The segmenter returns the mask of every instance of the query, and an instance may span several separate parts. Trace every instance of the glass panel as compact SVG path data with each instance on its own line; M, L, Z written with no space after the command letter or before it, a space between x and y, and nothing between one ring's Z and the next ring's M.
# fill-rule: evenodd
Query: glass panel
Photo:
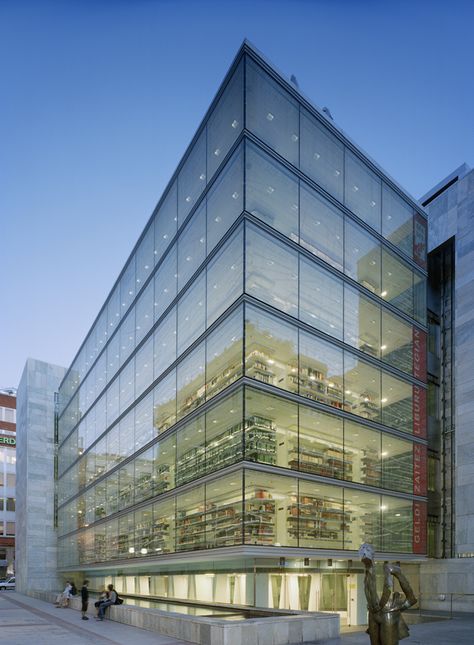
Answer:
M177 231L177 182L175 181L169 191L165 199L155 217L155 246L154 250L155 260L155 264L159 262L164 252L175 235Z
M343 422L340 418L299 405L299 454L295 451L293 467L305 472L340 479L350 479L352 464L350 458L344 459L343 444Z
M214 472L242 459L243 438L242 433L242 389L227 397L217 405L209 410L206 415L206 472Z
M194 144L178 176L178 228L179 228L192 208L193 208L206 185L206 131L204 130Z
M119 368L120 362L120 342L119 333L116 333L114 337L110 340L107 346L106 353L107 351L107 376L109 383Z
M380 358L381 340L381 307L363 295L357 290L345 285L344 288L344 341L353 346L376 358Z
M245 209L253 215L294 240L298 241L298 181L296 177L254 145L248 144L246 152L246 200Z
M153 495L152 484L153 449L153 448L150 449L136 457L134 461L135 467L135 485L134 483L135 491L135 502L137 503L146 499Z
M119 330L120 340L120 363L122 366L135 347L135 308L131 308L133 309L128 313L126 317L122 322Z
M136 286L137 292L141 289L146 280L153 270L154 264L154 222L152 221L145 234L136 252Z
M208 328L242 293L243 289L243 228L239 227L238 231L231 237L207 266L207 324Z
M158 434L162 433L174 424L176 420L176 370L172 370L156 387L154 391L154 423L155 429Z
M345 227L345 273L375 294L380 295L381 289L381 244L374 238L357 225L346 218Z
M130 462L119 469L119 505L121 509L132 505L134 501L134 462Z
M120 304L122 315L126 312L136 294L135 259L134 255L129 262L120 280Z
M119 439L120 455L122 459L130 455L134 452L135 439L134 426L134 409L123 418L120 420L119 429Z
M151 328L153 324L154 314L154 286L152 281L149 284L140 296L136 304L136 316L135 320L136 330L136 344L138 345L140 341L144 338Z
M175 483L176 449L176 437L173 432L168 438L162 439L154 445L153 450L154 459L153 466L153 495L159 495L174 487Z
M181 418L203 403L205 399L205 350L204 343L194 350L178 365L177 372L177 419Z
M330 335L342 339L343 313L343 284L341 280L302 256L300 256L300 290L299 297L300 303L299 314L302 321Z
M208 176L211 178L239 135L243 127L243 63L241 62L231 78L210 117L207 124L207 158Z
M321 259L341 271L343 270L343 216L341 212L316 192L301 183L300 196L300 244Z
M426 278L414 272L413 276L414 280L414 316L416 320L422 324L426 325L426 314L427 310L426 293Z
M243 210L243 157L242 146L240 146L231 159L226 165L207 195L207 248L208 255Z
M300 169L341 202L343 201L344 181L343 173L344 161L344 146L335 136L331 134L327 128L305 110L301 108L300 121L301 134L300 155Z
M119 477L119 472L117 471L107 477L106 484L106 506L108 515L112 514L118 511L120 506L119 503L118 491Z
M204 270L178 302L178 356L199 336L205 331L206 314L205 300L206 298L206 275Z
M361 161L356 156L346 149L345 164L345 204L349 208L365 222L379 233L381 229L381 180Z
M299 533L299 546L315 548L342 548L344 532L348 530L352 516L343 506L342 489L332 486L321 485L316 482L299 481L299 503L292 505L288 519L291 533Z
M155 322L160 318L177 294L177 254L176 247L173 247L155 274L154 281L154 318Z
M279 321L271 316L246 305L245 318L245 364L246 376L290 391L297 392L298 384L297 330L290 325Z
M130 406L134 400L134 387L135 365L135 361L133 357L132 359L121 372L119 376L120 396L120 414L124 412L126 408Z
M387 425L409 433L413 432L413 408L412 385L385 373L382 373L382 422Z
M204 203L194 214L178 238L178 290L181 290L204 260L206 256L206 209Z
M375 421L380 421L381 378L379 370L362 361L348 352L344 352L344 367L345 409L361 417Z
M385 184L382 185L382 235L412 258L413 255L413 222L414 210L397 193Z
M388 311L382 310L382 352L383 360L392 365L411 374L413 366L413 331L411 326Z
M290 518L294 517L293 510L297 503L297 480L292 477L272 475L249 470L245 470L244 540L246 544L277 546L297 546L298 541L297 530Z
M258 391L251 388L245 388L245 459L271 465L276 465L286 468L298 469L298 409L296 404Z
M413 273L411 269L392 254L385 249L382 250L382 289L381 296L388 302L397 307L409 315L413 317Z
M107 320L108 336L109 338L117 326L120 320L121 313L120 300L120 294L119 285L117 285L114 290L108 301L107 306Z
M242 376L243 370L242 362L243 350L243 308L242 306L222 323L208 337L206 341L206 400L212 397Z
M151 337L139 351L136 355L135 360L135 397L137 398L153 383L153 337Z
M203 414L187 423L178 430L176 436L177 451L176 472L176 487L197 479L205 474L206 470L205 437L205 415Z
M119 415L119 395L120 391L119 386L119 380L118 376L112 384L111 384L106 392L107 402L107 426L111 425Z
M402 552L411 553L413 549L413 501L405 500L384 496L382 498L382 537L383 551L388 552Z
M153 552L152 546L153 538L153 521L152 506L148 506L139 510L135 511L134 515L135 531L135 556L142 556L150 554Z
M138 450L154 438L155 434L153 423L153 392L150 392L135 408L135 451Z
M201 549L205 548L205 534L206 530L204 485L200 485L182 494L177 496L176 505L176 551L183 551Z
M381 496L377 494L363 492L356 490L344 489L344 509L350 519L350 523L348 528L345 532L344 541L344 548L355 550L364 542L370 543L376 550L381 548Z
M343 409L343 350L300 330L299 363L299 391L300 395L336 408Z
M134 542L134 516L133 512L119 518L118 523L117 550L119 558L132 558L135 551Z
M347 477L353 481L372 486L381 486L381 433L377 431L368 429L360 424L345 420L344 425L344 442L346 459L352 461L352 477Z
M121 460L119 445L119 423L109 430L106 436L107 448L107 469L109 470L118 464Z
M166 317L159 325L154 332L154 378L156 378L176 360L176 308L175 306Z
M413 466L414 462L413 447L412 443L387 434L382 434L382 486L389 489L396 490L408 493L413 493Z
M207 548L230 546L243 543L243 519L242 476L241 471L233 474L206 484L206 544Z
M246 292L291 315L297 316L298 310L298 260L297 253L253 227L248 226L246 232Z
M277 152L296 166L298 165L299 149L299 114L298 103L277 83L255 63L247 57L246 82L247 87L246 100L246 128L254 133Z
M175 499L170 500L162 501L153 505L153 520L154 524L153 537L153 544L152 548L157 556L162 553L175 552Z

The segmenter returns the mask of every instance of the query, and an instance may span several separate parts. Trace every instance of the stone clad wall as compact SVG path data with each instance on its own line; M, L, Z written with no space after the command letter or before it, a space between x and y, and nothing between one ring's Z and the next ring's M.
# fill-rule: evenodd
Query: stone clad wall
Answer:
M21 593L29 594L34 589L49 591L57 590L61 585L57 575L57 538L54 526L54 457L55 453L54 434L54 395L66 371L64 368L33 359L28 359L23 372L17 395L17 484L16 517L17 527L16 550L16 589Z

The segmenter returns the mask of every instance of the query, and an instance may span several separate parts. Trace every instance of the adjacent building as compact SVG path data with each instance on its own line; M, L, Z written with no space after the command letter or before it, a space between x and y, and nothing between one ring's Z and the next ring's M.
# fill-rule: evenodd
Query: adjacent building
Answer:
M15 574L15 532L16 482L16 389L10 388L0 390L0 578Z
M426 335L426 217L421 207L248 44L244 43L187 151L59 388L57 499L59 568L65 575L86 573L94 589L112 581L121 594L312 610L338 610L352 622L365 622L362 571L356 552L363 541L371 541L382 558L419 562L426 555Z

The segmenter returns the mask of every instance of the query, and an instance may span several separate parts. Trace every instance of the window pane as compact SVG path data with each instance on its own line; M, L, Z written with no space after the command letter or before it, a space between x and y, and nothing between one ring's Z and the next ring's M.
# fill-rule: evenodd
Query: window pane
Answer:
M241 471L206 484L206 507L207 511L206 518L206 542L207 548L220 547L242 544L243 540L242 511L243 505L242 476Z
M298 364L297 349L297 330L288 324L281 322L269 315L247 305L245 312L246 321L245 334L245 362L246 376L296 393L298 389L298 379L297 368Z
M270 78L259 66L247 58L246 82L247 86L246 101L246 127L260 138L277 152L296 166L298 165L299 147L299 116L298 103L277 83Z
M383 184L382 191L382 212L382 235L412 258L413 252L413 209L398 194L385 184Z
M344 367L345 409L361 417L375 421L380 421L380 393L381 383L380 370L375 368L354 356L348 352L344 352Z
M153 338L151 337L139 351L136 355L135 360L135 397L137 398L141 395L143 391L151 385L153 381Z
M310 114L302 108L300 125L301 131L300 160L300 168L317 183L340 201L343 202L343 185L344 145Z
M245 388L245 459L271 465L276 465L286 468L298 469L298 410L296 404L251 388Z
M427 310L426 295L426 278L414 272L414 316L417 321L425 325L426 325L426 314Z
M119 506L121 510L133 504L134 500L134 462L130 462L119 470Z
M154 250L155 260L155 264L159 262L164 252L177 232L177 182L175 181L155 217L155 246Z
M381 230L381 181L367 166L348 150L346 150L345 163L345 204L349 208L366 223L378 232Z
M297 480L288 476L279 476L245 470L245 512L244 516L245 544L285 546L297 546L298 542L297 528L295 531L294 523L290 518L294 517L294 508L297 503Z
M344 442L346 459L352 461L352 476L350 480L372 486L381 486L381 433L377 431L369 429L357 423L346 420L344 423Z
M135 537L135 556L141 556L147 555L152 552L153 530L153 520L152 507L148 506L134 512Z
M298 260L297 253L289 249L269 236L258 231L254 227L248 226L246 232L246 242L247 246L246 253L246 292L291 315L297 316L298 310L297 282L298 278Z
M176 485L178 486L197 479L205 474L206 470L205 439L205 415L203 414L187 423L178 430L176 436L177 451L176 472Z
M181 418L203 403L205 399L205 348L203 342L179 364L177 370L177 419Z
M381 246L378 241L357 225L346 218L345 227L345 273L375 294L380 295L381 275Z
M245 209L255 216L294 240L298 240L298 181L296 177L282 166L252 144L248 144L246 152L246 202Z
M243 211L243 157L242 146L240 146L226 165L208 193L207 198L207 252L210 252Z
M106 436L107 456L107 469L109 470L119 463L120 463L121 459L119 447L119 424L117 424L109 431Z
M345 342L355 347L376 358L380 358L381 338L381 307L369 299L364 296L357 290L345 285L344 290L344 326L345 330L344 337Z
M413 366L413 331L411 326L388 311L382 310L382 352L383 360L392 365L402 370L411 374Z
M122 322L119 330L120 342L120 363L122 366L135 347L135 308L131 308L133 309L128 313L126 317Z
M152 484L153 447L150 449L136 457L134 461L135 467L135 481L134 485L135 489L135 502L137 503L153 496Z
M106 349L107 353L107 378L109 382L113 377L117 371L119 367L120 363L120 341L119 332L117 332L113 338L109 342Z
M413 550L413 501L405 500L382 496L382 539L383 551L388 552L402 552L411 553Z
M153 507L154 534L153 543L153 548L157 556L163 553L175 552L175 499L157 502Z
M176 449L176 437L173 433L172 435L156 443L153 448L153 494L158 495L174 487L175 483Z
M300 244L318 257L339 270L343 271L343 216L341 212L316 192L301 183L300 196Z
M382 434L382 467L383 487L408 493L413 493L413 466L414 462L413 447L413 443L386 434Z
M310 473L340 479L350 479L352 465L350 459L344 460L343 443L343 422L340 418L299 405L299 470Z
M139 449L151 441L155 437L155 432L153 422L153 414L154 410L153 399L153 392L150 392L135 408L135 451Z
M344 494L344 509L350 519L350 532L346 531L345 535L344 546L345 549L357 549L361 543L366 542L372 544L375 549L381 549L382 544L381 537L381 499L380 495L371 493L366 493L356 490L345 489Z
M192 208L193 208L206 185L206 131L204 130L194 145L181 170L178 177L178 228L179 228Z
M196 487L177 496L176 505L176 550L180 551L201 549L205 548L205 537L206 527L204 484Z
M121 419L119 426L119 446L121 459L123 459L130 455L134 452L135 439L134 424L134 410L131 410L125 417Z
M176 308L175 306L166 317L159 325L154 332L154 378L156 378L176 360Z
M300 330L299 361L299 391L300 395L330 406L342 409L343 405L343 360L342 349L334 346L329 343Z
M206 211L204 203L194 214L178 238L178 290L181 290L204 260L206 256Z
M175 246L170 251L166 258L155 274L154 281L154 318L155 322L159 319L175 297L177 293L177 252Z
M413 404L412 385L385 373L382 373L382 422L387 425L409 433L413 432Z
M243 63L241 62L226 87L207 123L207 165L209 178L211 178L243 128Z
M136 344L138 344L146 335L153 325L154 311L154 286L152 280L141 294L136 304L136 316L135 320L136 330Z
M300 306L299 310L300 320L330 335L342 339L343 312L343 290L342 281L312 262L301 256L300 261Z
M109 387L106 393L107 409L106 415L107 422L107 426L111 425L119 415L119 395L120 391L119 384L119 378L117 377L113 383ZM90 444L95 438L95 436L91 438Z
M154 222L152 221L147 230L136 252L136 279L137 291L140 290L153 269L155 260L154 251Z
M239 228L220 250L207 267L207 324L208 328L242 293L243 289L243 227Z
M290 509L289 524L293 526L292 533L299 526L299 546L315 548L342 548L343 543L344 529L348 530L350 519L350 514L344 510L342 492L341 488L323 485L313 482L299 481L299 502L298 507L294 506Z
M154 424L157 434L162 433L174 424L176 420L176 370L173 370L157 385L154 391Z
M206 283L206 275L204 270L187 291L181 298L178 303L178 356L199 336L204 332L206 319L205 295Z
M120 304L122 315L126 312L134 297L136 292L135 256L133 256L130 260L120 280Z
M242 362L243 342L243 308L239 306L239 309L217 327L206 340L206 399L210 398L228 386L242 376L243 370Z
M384 249L382 250L382 290L381 295L384 299L400 309L408 315L413 316L413 273L411 269L397 258L391 253Z
M226 398L206 413L206 472L212 472L225 467L242 459L243 438L242 433L242 388L234 394Z
M120 414L122 414L131 404L134 400L135 396L134 386L135 366L135 361L133 357L132 359L121 372L119 377L120 395Z

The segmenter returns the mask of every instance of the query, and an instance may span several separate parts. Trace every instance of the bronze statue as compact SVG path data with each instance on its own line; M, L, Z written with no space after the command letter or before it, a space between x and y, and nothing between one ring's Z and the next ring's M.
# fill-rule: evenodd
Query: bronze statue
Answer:
M365 593L368 605L369 620L368 631L371 645L398 645L399 641L409 635L408 628L400 613L417 603L417 600L406 577L402 573L400 567L386 563L384 567L384 584L381 599L377 595L375 568L374 551L370 544L363 544L358 550L365 567ZM393 591L394 577L398 580L401 588L405 595Z

